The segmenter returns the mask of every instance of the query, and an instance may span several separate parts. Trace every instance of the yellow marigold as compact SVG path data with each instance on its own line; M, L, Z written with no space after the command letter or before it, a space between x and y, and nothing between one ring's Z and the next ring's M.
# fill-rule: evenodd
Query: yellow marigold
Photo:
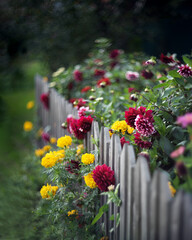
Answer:
M35 151L35 155L38 157L42 157L44 155L45 151L42 149L36 149Z
M77 155L79 155L83 152L84 148L84 146L85 145L81 144L77 146L77 152L76 150Z
M40 193L43 199L49 199L50 197L55 195L58 189L58 186L52 186L48 184L47 185L46 187L45 185L41 188Z
M27 109L32 109L34 106L34 101L29 101L26 106Z
M83 154L81 158L81 162L87 165L90 164L91 164L95 161L95 157L94 154L90 154L86 153L84 154Z
M123 121L117 121L112 124L111 129L122 133L124 136L125 134L126 133L132 134L134 130L134 128L133 128L128 125L127 124L125 120L121 120ZM110 133L111 136L113 133Z
M49 145L45 145L43 148L44 151L47 152L51 149L51 146Z
M29 121L25 121L23 126L24 130L24 131L28 132L32 130L33 128L33 123Z
M51 151L45 155L42 159L41 161L41 165L45 167L46 168L52 167L57 163L58 159L57 155L53 152Z
M72 138L69 136L65 135L64 137L60 137L57 141L57 146L62 148L65 147L70 146L72 143Z
M91 173L88 173L88 174L84 176L84 180L86 185L91 188L96 188L97 186L92 176L93 175L92 171Z
M176 189L172 186L171 182L168 182L168 185L172 196L173 198L176 192Z
M65 151L62 149L63 150L53 151L56 156L58 159L59 160L63 159L65 156Z
M50 143L53 144L55 144L57 141L57 139L53 137L50 138Z
M70 210L72 211L68 211L68 216L74 215L78 215L78 211L76 210Z

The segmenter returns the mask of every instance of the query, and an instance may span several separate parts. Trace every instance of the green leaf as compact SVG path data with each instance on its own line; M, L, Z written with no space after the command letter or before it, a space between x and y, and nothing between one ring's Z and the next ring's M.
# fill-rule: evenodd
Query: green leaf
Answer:
M181 78L182 76L176 71L178 70L172 70L168 72L168 75L174 78Z
M169 139L164 136L161 136L160 141L160 145L163 151L168 155L174 150L174 147L169 140Z
M185 87L184 85L185 89L191 89L192 88L192 84L190 83L188 83Z
M114 214L110 216L110 220L113 221L114 221L115 217L114 219Z
M117 213L116 220L116 229L119 225L120 223L120 213Z
M153 89L157 89L163 87L168 87L170 84L170 82L165 82L160 84L159 84L153 87Z
M93 225L101 218L104 213L108 211L108 206L109 208L108 204L104 204L99 210L98 214L96 215L91 224Z
M192 67L192 59L187 58L189 57L183 56L182 59L183 57L183 61L191 67Z

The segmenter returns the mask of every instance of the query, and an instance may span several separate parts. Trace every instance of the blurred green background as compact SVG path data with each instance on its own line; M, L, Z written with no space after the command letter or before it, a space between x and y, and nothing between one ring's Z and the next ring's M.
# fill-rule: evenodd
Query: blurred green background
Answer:
M35 110L26 110L26 103L30 100L34 100L34 76L37 72L43 76L47 76L61 66L75 65L85 58L94 44L95 39L102 37L109 38L112 42L113 48L119 48L128 52L143 51L149 55L158 56L162 53L190 54L192 38L191 30L192 20L191 12L192 8L192 2L188 0L159 0L155 1L149 0L47 0L0 0L0 7L0 165L0 240L10 240L43 239L37 229L38 221L32 220L33 216L32 212L37 205L39 197L38 193L41 180L38 168L32 156L34 150L30 141L23 133L23 122L27 120L34 120Z

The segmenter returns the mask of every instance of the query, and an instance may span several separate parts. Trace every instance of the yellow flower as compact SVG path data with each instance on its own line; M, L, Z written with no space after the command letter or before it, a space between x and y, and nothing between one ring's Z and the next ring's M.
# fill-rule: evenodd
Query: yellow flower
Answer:
M57 139L53 137L50 138L50 143L53 144L55 144L57 141Z
M62 160L65 156L65 154L64 150L60 150L56 151L51 151L44 156L41 161L41 165L45 167L46 168L52 167L56 165L55 164L58 162L61 162Z
M171 182L168 182L168 185L172 196L173 198L176 192L176 189L172 186Z
M28 132L32 130L33 128L33 123L29 121L25 121L23 126L24 130L24 131Z
M43 148L44 151L47 152L51 149L51 146L49 145L45 145Z
M50 197L55 195L58 189L58 186L52 186L48 184L47 185L46 187L45 185L41 188L40 193L43 199L49 199Z
M46 77L43 77L43 81L45 82L48 82L48 77L44 76Z
M84 154L83 154L81 158L81 162L87 165L90 164L91 164L95 161L95 157L94 154L90 154L86 153Z
M68 216L74 215L78 215L78 211L76 210L70 210L72 211L68 211Z
M62 148L62 150L54 151L54 153L58 159L59 163L60 161L59 160L63 159L65 156L65 152Z
M125 120L121 120L123 121L117 121L112 124L111 128L112 130L120 132L124 135L127 133L132 134L134 130L134 128L133 128L128 125L127 124ZM110 133L110 135L111 137L113 133Z
M26 106L27 109L30 109L34 107L34 101L29 101Z
M77 155L79 155L83 152L84 148L84 146L85 145L81 144L77 146L77 152L76 150Z
M69 136L65 135L64 137L60 137L57 141L57 146L62 148L65 147L66 147L72 144L72 138Z
M88 173L88 174L84 176L84 180L86 185L91 188L96 188L97 186L92 176L93 175L92 171L91 173Z
M44 155L45 151L42 149L36 149L35 151L35 155L38 157L42 157Z

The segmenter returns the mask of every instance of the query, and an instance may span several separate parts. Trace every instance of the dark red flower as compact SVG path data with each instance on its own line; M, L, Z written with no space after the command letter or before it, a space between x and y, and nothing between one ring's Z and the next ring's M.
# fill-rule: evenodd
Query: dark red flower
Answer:
M104 164L102 165L97 165L93 171L93 178L96 183L98 187L101 191L108 191L108 187L111 185L115 185L115 181L114 172L111 168Z
M72 115L68 115L67 120L66 118L67 128L68 132L72 134L71 123L72 120L74 119Z
M77 70L76 69L73 73L74 78L77 82L81 82L83 79L83 73L81 71Z
M79 168L80 170L80 163L78 161L72 160L67 162L66 163L65 169L72 174L76 174L77 176L78 172Z
M151 79L153 77L153 73L151 71L147 70L143 70L142 69L141 74L145 79Z
M68 101L73 104L77 99L78 98L72 98Z
M139 111L134 108L130 107L129 110L125 111L125 120L129 126L133 127L134 129L135 127L135 120L137 116L139 113Z
M190 66L189 67L187 63L186 65L181 65L179 68L178 66L179 70L177 71L181 76L185 77L189 77L192 76L192 70Z
M86 135L86 133L85 133L79 129L79 127L78 120L76 119L71 119L69 128L70 130L74 135L77 139L84 139Z
M105 75L105 71L101 69L95 69L94 74L94 76L99 76L103 77Z
M91 88L91 86L86 86L81 90L81 94L82 93L89 91Z
M70 82L67 87L69 90L72 90L74 86L73 82Z
M102 86L101 83L105 83L105 86L110 85L111 85L110 79L108 78L103 78L97 81L97 86L100 87Z
M176 161L176 166L177 172L179 176L179 177L183 177L187 175L187 169L184 163L180 161L178 161L177 163Z
M111 51L109 55L110 58L113 59L118 57L120 53L120 50L116 49L115 49Z
M86 101L82 98L77 99L74 103L73 101L73 103L75 107L77 107L78 110L79 108L86 105Z
M125 137L122 137L120 140L121 146L123 149L124 144L127 143L129 144L129 141L126 141Z
M137 145L141 148L145 148L148 149L152 147L152 142L146 140L142 140L141 136L137 131L135 135L134 133L135 139L134 140Z
M130 93L134 91L135 93L136 89L134 88L128 88L128 92Z
M113 69L118 63L118 61L112 61L110 64L111 69Z
M135 120L135 127L138 132L143 136L148 137L154 134L155 133L155 129L153 123L154 122L150 120L153 120L153 117L152 119L150 115L149 119L146 115L147 115L146 113L144 117L143 115L138 115Z
M91 116L85 117L86 116L81 116L79 120L78 118L78 127L80 130L81 131L84 133L86 133L91 130L91 127L93 119Z
M50 142L50 137L48 133L44 132L41 134L42 139L47 142Z
M49 93L43 93L42 95L41 93L40 99L46 109L49 109Z
M161 53L160 57L160 61L166 64L174 62L174 60L172 56L167 56L162 53Z

